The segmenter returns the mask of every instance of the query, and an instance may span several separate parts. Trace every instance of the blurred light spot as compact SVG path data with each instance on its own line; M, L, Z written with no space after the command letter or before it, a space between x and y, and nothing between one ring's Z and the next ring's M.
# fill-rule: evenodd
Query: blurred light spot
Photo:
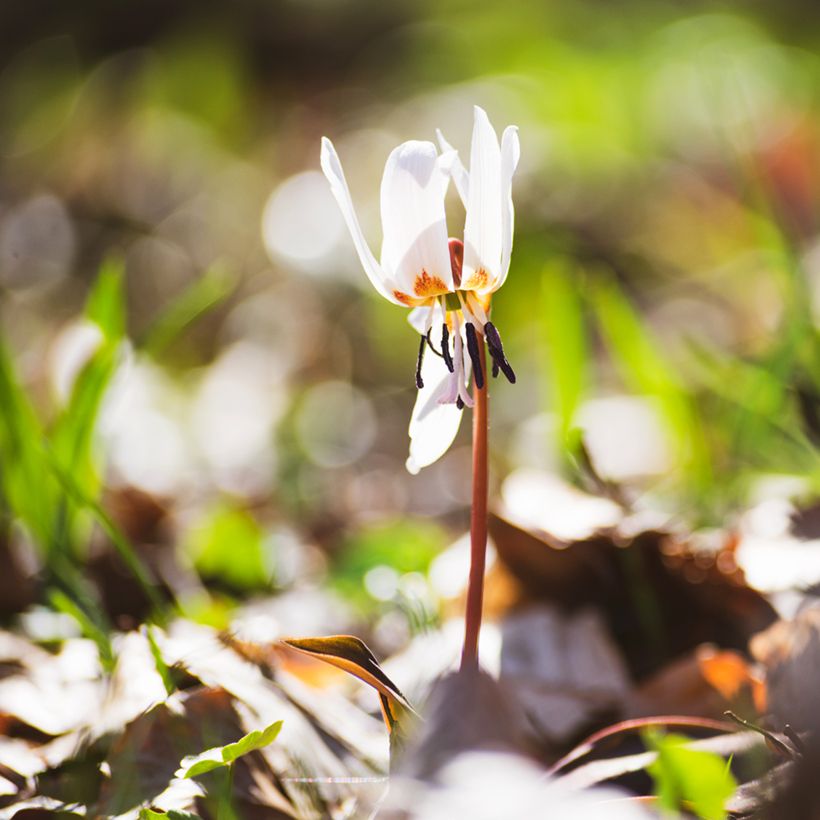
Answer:
M651 401L631 396L614 396L587 401L580 410L578 420L584 431L584 440L596 468L602 476L615 480L625 480L643 476L662 474L671 467L671 457L669 444L657 412Z
M328 381L307 390L296 420L297 436L308 457L316 464L323 467L340 467L351 463L366 453L375 438L377 421L369 399L346 382Z
M370 595L377 600L386 601L392 600L395 596L399 587L400 576L396 570L386 565L379 565L368 570L363 579L365 587Z
M72 323L61 332L54 342L50 351L50 379L57 398L61 404L65 404L70 396L77 377L96 351L104 338L98 324L85 320Z
M224 352L203 378L192 409L192 423L195 440L213 470L216 481L225 489L242 493L263 492L269 487L273 468L272 432L274 424L284 410L284 397L275 360L267 351L248 343L237 343Z
M42 607L34 607L19 615L19 619L24 632L31 640L45 642L66 640L80 636L81 631L76 619L66 613L59 613Z
M32 198L9 212L0 226L0 285L15 289L23 289L47 286L66 276L73 262L75 250L75 240L74 231L66 209L54 195L44 194Z
M529 467L549 471L557 469L559 464L554 442L557 436L557 420L555 415L550 413L540 413L524 420L516 427L510 447L510 457L512 462L522 467Z
M100 428L106 442L114 474L112 483L132 485L149 492L161 495L176 494L189 476L189 467L192 457L175 416L177 396L172 385L158 368L140 362L120 369L106 398Z
M744 572L748 582L752 587L765 592L772 592L797 588L803 589L820 582L820 540L798 541L792 538L775 538L765 537L744 537L736 553L737 563Z
M432 561L429 570L429 576L431 585L436 594L442 598L448 599L457 597L466 587L470 564L470 536L468 532L459 539Z
M534 470L520 469L510 474L502 486L502 497L506 514L520 525L536 528L568 541L587 538L600 529L616 525L622 518L621 510L614 502L586 494L565 483L557 477Z
M411 572L402 575L399 584L399 591L407 598L413 600L426 600L429 596L429 590L427 581L424 575L418 572Z
M287 372L306 366L317 358L326 356L327 347L325 336L326 327L322 319L321 308L312 289L305 287L304 281L283 281L274 288L253 295L236 305L231 311L222 330L226 338L231 341L245 340L259 345L272 352L281 371Z
M466 533L440 554L432 561L428 572L430 584L433 590L440 598L451 599L458 597L466 588L471 560L470 534ZM494 565L496 558L496 552L493 542L489 541L487 545L486 566L488 570Z
M743 18L723 14L706 14L679 21L660 31L657 40L657 66L652 75L651 101L654 114L663 130L686 150L708 147L721 148L727 137L743 150L778 138L794 125L794 118L787 113L789 109L804 104L810 92L803 76L785 50L767 41L765 33Z
M402 479L389 469L373 469L354 476L345 486L345 500L350 514L361 518L385 516L403 508L406 503L406 493Z
M156 494L170 494L177 489L177 479L184 469L186 456L179 432L171 421L159 413L151 410L144 410L138 415L134 414L128 433L120 438L112 454L112 462L126 483Z
M264 208L262 219L262 230L265 246L273 260L282 259L310 271L330 272L332 268L328 265L317 267L316 263L332 255L343 234L344 224L338 207L330 191L327 181L322 174L316 171L307 171L291 177L280 184L270 196Z

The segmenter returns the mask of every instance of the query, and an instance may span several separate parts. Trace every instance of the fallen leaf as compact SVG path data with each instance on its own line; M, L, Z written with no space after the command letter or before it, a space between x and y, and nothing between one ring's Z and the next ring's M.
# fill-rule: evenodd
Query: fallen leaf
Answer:
M820 606L812 606L802 610L793 620L782 620L752 639L750 646L752 654L764 666L768 697L768 708L773 726L779 729L788 724L800 731L815 731L820 724L820 692L817 685L817 671L820 666Z
M712 553L691 550L686 542L667 532L656 530L629 531L623 525L577 541L565 541L545 531L530 530L500 516L491 516L490 531L500 560L509 568L530 600L555 603L571 612L584 607L597 607L603 614L609 629L625 656L632 675L640 679L661 668L665 663L704 643L712 642L723 648L745 650L750 637L776 620L776 612L763 596L746 585L742 573L731 559L731 551Z
M291 648L344 670L376 689L379 694L383 716L393 743L407 733L414 719L418 717L413 708L398 688L382 670L373 654L363 641L353 636L341 635L316 638L284 639L283 643Z

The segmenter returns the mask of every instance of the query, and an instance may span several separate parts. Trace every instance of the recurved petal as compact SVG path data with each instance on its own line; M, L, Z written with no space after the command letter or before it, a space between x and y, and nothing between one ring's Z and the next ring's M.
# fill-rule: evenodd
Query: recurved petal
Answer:
M426 335L434 323L440 324L444 319L444 315L438 301L431 306L426 305L414 308L408 313L408 322L420 335Z
M501 215L502 221L501 274L495 288L501 287L508 273L513 242L514 226L514 210L512 198L512 179L517 167L520 156L520 149L517 126L508 126L502 135L501 150Z
M414 299L424 299L448 292L453 289L445 214L444 199L449 179L439 164L435 146L431 142L411 141L398 146L388 157L381 188L381 211L384 237L381 257L382 267L389 272L402 295Z
M455 438L461 421L462 411L454 404L440 404L439 400L449 386L450 374L442 359L434 355L426 355L422 367L422 375L425 386L419 390L409 426L410 448L406 466L410 473L417 474L422 468L431 464L440 458L447 450Z
M484 292L493 291L501 277L502 235L502 217L501 152L496 134L485 112L476 106L471 148L469 179L469 192L466 210L464 263L462 278L462 288Z
M370 281L379 293L393 303L403 304L393 293L396 289L393 281L376 260L364 236L355 211L347 182L337 153L331 141L323 136L321 150L321 167L330 184L331 190L339 206L352 238L361 263Z
M466 208L468 200L469 186L469 177L467 171L462 162L457 151L445 138L442 132L437 129L436 133L442 153L441 158L442 162L442 166L452 179L463 204Z

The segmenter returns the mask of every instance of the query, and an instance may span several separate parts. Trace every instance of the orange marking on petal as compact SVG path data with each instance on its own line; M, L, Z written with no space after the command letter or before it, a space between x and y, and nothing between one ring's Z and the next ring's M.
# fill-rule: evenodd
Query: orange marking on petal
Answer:
M394 290L393 295L398 301L405 305L409 307L413 306L415 304L415 300L409 295L398 290Z
M429 275L426 270L422 270L422 273L416 277L414 284L414 293L419 297L430 297L446 293L448 292L448 287L443 280L438 277Z
M483 268L479 268L471 274L466 282L462 284L462 289L475 290L483 289L488 285L489 277L487 271Z

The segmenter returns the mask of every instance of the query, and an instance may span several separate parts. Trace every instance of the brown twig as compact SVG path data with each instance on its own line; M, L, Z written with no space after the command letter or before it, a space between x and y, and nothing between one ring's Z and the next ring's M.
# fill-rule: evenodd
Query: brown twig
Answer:
M604 728L592 734L567 754L550 767L549 774L554 775L572 763L590 753L597 744L603 740L623 733L636 731L657 726L667 728L671 727L701 729L720 732L733 731L734 727L732 723L701 717L678 715L656 716L628 719Z

